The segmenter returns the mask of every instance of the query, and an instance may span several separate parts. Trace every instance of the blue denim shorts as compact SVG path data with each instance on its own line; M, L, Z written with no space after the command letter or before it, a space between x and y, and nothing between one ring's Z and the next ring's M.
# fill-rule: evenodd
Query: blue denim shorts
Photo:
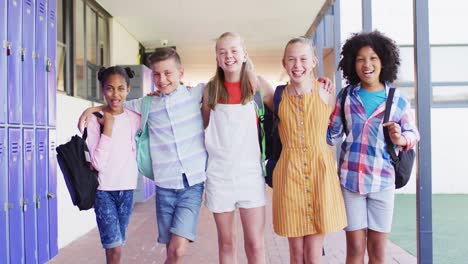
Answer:
M156 213L158 228L158 243L167 244L170 242L171 236L173 234L183 237L192 242L196 239L196 229L204 188L204 182L191 186L189 186L184 174L184 189L167 189L156 186Z
M94 208L102 245L106 249L108 249L120 246L125 244L126 235L126 231L133 208L133 190L115 191L103 191L97 190Z

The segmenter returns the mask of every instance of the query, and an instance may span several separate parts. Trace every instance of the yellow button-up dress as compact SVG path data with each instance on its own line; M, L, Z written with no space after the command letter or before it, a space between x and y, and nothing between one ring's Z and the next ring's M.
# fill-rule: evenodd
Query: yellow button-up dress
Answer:
M297 95L288 95L287 88L283 92L278 114L280 119L279 128L279 133L283 147L281 155L273 173L273 219L274 231L279 235L289 237L299 237L313 234L334 232L343 228L347 225L346 214L337 171L336 162L332 150L326 142L326 134L329 121L329 107L320 97L318 91L320 83L316 82L312 93Z

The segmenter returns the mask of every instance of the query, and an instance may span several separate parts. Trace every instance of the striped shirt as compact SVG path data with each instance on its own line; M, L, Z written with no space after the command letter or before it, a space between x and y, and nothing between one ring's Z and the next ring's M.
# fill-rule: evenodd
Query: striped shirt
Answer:
M204 143L204 130L202 117L200 109L204 85L199 85L189 89L181 85L173 92L167 95L155 96L154 97L148 119L151 154L156 185L163 188L174 189L184 189L183 176L185 174L190 186L203 182L206 178L205 173L207 154ZM141 114L142 98L125 102L125 108Z
M346 99L344 110L349 133L342 145L339 162L339 173L342 186L351 191L363 194L385 190L390 188L394 188L395 182L395 174L390 155L386 149L386 145L382 125L385 109L385 102L379 105L368 119L361 99L357 93L361 88L359 84L350 87L348 95ZM401 127L402 135L407 141L407 145L405 148L395 147L397 154L399 150L406 151L414 147L419 140L419 133L414 123L413 111L411 111L409 102L405 99L398 89L396 89L393 100L389 121L398 123ZM327 134L327 140L328 144L333 145L339 143L344 137L343 126L340 115L341 111L341 101L342 91L338 94L335 109L330 118L330 123ZM387 82L385 86L387 96L390 87Z

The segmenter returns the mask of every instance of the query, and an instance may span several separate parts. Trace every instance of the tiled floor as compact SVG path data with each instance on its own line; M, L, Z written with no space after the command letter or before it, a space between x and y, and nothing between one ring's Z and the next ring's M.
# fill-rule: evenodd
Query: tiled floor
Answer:
M123 250L123 263L163 263L165 259L165 246L156 243L157 232L154 209L154 198L144 203L136 204L127 233L127 243ZM218 262L216 229L212 214L202 205L197 234L197 242L190 244L184 263L210 264ZM69 264L96 263L105 263L104 251L101 246L97 229L93 230L60 250L58 255L48 263L65 263ZM269 201L267 208L267 216L265 233L266 255L267 264L289 263L289 256L287 239L274 234L272 226L271 211L271 194L270 189L268 193ZM341 231L327 236L325 242L325 252L324 263L337 264L345 262L345 233ZM387 263L416 264L416 258L390 242L388 248L389 257ZM238 250L238 263L247 263L243 247L243 240L239 218L237 218Z

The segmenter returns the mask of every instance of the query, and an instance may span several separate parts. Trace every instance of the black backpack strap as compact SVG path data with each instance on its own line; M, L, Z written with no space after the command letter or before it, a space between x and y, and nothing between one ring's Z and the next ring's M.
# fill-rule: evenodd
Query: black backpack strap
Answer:
M399 159L395 151L393 142L391 140L387 127L384 127L384 135L387 148L388 151L394 164L398 165L399 161ZM386 103L384 117L383 123L385 123L389 121L390 114L393 101L394 94L395 92L395 88L390 88L387 98Z
M344 88L343 88L341 96L340 105L341 108L340 115L342 122L343 130L346 136L349 134L348 127L347 129L347 124L345 112L345 106L346 98L348 94L350 85L349 85Z
M274 121L273 126L271 131L271 135L272 137L274 133L277 129L280 120L278 114L279 110L279 106L282 99L282 94L286 86L287 85L279 85L281 86L277 86L275 90L273 99L274 103Z
M87 128L85 127L83 132L82 139L86 141L88 135L87 130ZM98 118L103 118L103 115L101 113L97 112L93 112L94 115ZM103 127L104 129L103 125L100 125L100 132L102 135L103 131Z

